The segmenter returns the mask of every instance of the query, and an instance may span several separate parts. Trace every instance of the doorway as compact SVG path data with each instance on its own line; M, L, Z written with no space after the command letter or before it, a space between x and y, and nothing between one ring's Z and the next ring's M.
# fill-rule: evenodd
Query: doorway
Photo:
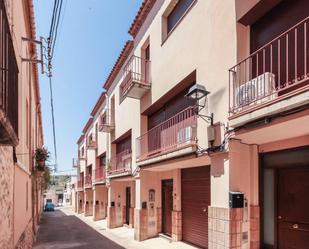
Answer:
M309 248L309 183L309 147L295 149L269 153L262 156L262 167L261 183L262 189L261 193L262 197L261 210L262 217L261 221L262 249L304 249Z
M173 180L171 179L167 180L163 180L162 183L162 232L167 235L170 236L171 236L172 232L172 220L173 200Z
M126 187L126 204L125 215L126 213L125 221L128 226L130 223L130 213L131 197L131 191L130 187Z

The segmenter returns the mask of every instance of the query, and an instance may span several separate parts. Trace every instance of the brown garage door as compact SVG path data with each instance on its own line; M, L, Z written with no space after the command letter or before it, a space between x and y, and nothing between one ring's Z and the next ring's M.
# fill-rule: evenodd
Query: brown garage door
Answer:
M210 204L210 166L204 166L200 167L185 169L182 170L182 215L183 219L182 222L182 226L183 240L187 242L191 243L203 248L208 248L208 207Z

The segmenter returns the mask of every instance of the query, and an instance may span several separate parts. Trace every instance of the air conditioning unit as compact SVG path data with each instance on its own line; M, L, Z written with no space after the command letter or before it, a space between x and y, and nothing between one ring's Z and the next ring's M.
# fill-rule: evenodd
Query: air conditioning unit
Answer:
M178 131L177 134L177 144L179 144L190 143L192 139L192 127L188 126L188 127L183 128Z
M272 99L274 97L275 81L275 75L269 72L264 72L266 73L262 74L255 78L239 86L236 90L235 97L236 95L235 102L235 106L238 107L248 106L249 105L264 102L264 101Z

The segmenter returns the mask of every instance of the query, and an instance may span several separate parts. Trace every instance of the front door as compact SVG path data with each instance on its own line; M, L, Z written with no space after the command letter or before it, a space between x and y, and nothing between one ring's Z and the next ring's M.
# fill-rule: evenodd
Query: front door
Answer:
M126 224L129 225L130 223L130 208L131 198L131 194L130 187L127 187L126 190L126 211L125 209L126 215Z
M171 236L172 232L172 220L173 200L173 180L163 180L162 183L162 231L163 233L168 235Z
M302 168L296 168L278 169L278 217L278 243L279 249L309 249L309 169L307 166Z

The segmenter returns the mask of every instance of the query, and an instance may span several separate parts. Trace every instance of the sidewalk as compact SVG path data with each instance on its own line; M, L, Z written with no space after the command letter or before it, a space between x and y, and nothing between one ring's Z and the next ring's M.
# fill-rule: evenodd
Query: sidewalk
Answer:
M139 242L134 239L134 229L125 227L121 227L112 229L107 229L106 220L97 221L93 221L91 216L85 218L83 214L77 214L72 211L71 207L64 207L59 209L67 215L73 215L77 217L88 225L95 230L107 238L125 248L132 249L196 249L197 247L192 246L182 242L172 242L172 243L167 240L163 238L158 237Z

